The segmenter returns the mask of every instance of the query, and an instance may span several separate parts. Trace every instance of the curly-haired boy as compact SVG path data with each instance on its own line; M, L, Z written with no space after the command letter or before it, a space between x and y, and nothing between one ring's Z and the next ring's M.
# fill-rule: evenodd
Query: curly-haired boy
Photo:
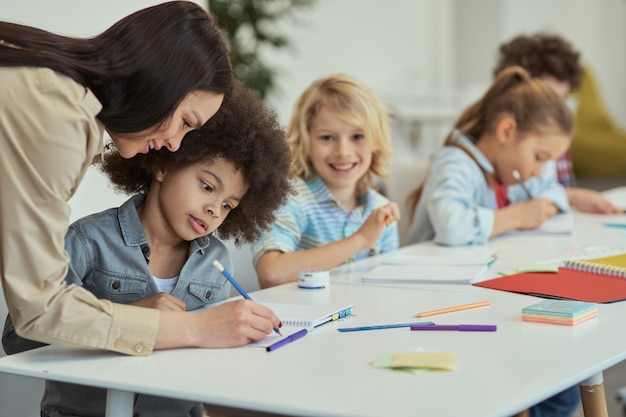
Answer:
M125 160L115 149L106 155L99 166L110 178L117 190L134 195L121 206L82 218L72 224L65 239L65 248L71 258L66 282L85 287L98 298L162 310L187 311L206 308L229 297L230 283L211 265L215 259L231 270L232 262L226 246L212 234L242 242L251 242L274 220L274 211L280 206L290 190L288 179L290 152L276 117L255 94L237 83L232 92L227 94L219 112L202 127L187 134L178 151L172 153L165 148ZM264 338L261 324L275 316L267 307L245 300L238 300L209 308L215 311L211 335L214 347L233 347ZM72 415L95 415L99 409L104 416L106 390L47 380L41 415L57 415L59 410ZM194 402L144 395L139 395L135 402L134 413L156 416L203 416L203 405ZM2 344L9 355L42 345L17 336L8 317Z

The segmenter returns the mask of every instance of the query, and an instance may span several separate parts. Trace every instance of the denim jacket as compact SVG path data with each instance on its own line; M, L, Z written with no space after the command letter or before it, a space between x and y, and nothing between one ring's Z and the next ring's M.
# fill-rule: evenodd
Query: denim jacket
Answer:
M262 255L269 251L291 252L311 249L344 239L356 233L374 210L388 203L388 199L373 189L368 189L365 195L361 197L358 208L348 213L332 194L322 179L318 176L306 181L298 177L290 182L294 191L276 214L276 218L270 229L262 232L261 237L251 245L254 266ZM398 224L394 222L383 230L382 234L372 247L356 254L345 262L366 258L397 249L399 245Z
M144 200L143 194L132 197L121 206L79 219L71 225L65 239L65 248L71 260L65 282L85 287L98 298L124 304L129 304L156 294L159 292L148 268L150 249L136 209ZM189 256L181 271L172 295L184 301L188 311L203 308L229 297L230 283L211 264L216 259L232 271L232 261L225 245L212 235L194 240L190 243ZM105 416L106 390L46 380L46 387L41 405L43 412L51 417L74 416ZM195 402L156 397L142 394L135 397L134 415L173 417L202 416L202 405ZM31 342L16 335L8 318L3 335L3 346L8 354L43 345L37 342Z

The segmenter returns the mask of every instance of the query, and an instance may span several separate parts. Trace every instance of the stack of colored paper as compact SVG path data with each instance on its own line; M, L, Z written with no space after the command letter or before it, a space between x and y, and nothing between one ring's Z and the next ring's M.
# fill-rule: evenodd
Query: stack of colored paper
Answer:
M524 321L573 326L598 316L598 304L586 302L569 300L545 300L538 303L522 308L522 320Z

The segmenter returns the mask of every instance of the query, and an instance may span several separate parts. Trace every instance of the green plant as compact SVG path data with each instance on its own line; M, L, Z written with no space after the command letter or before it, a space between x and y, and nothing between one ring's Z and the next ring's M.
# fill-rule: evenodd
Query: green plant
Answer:
M276 71L263 61L259 54L260 48L267 47L282 49L290 46L289 39L284 35L277 32L277 22L288 18L295 19L295 10L311 6L316 0L209 0L209 9L216 18L218 23L226 32L231 43L231 52L230 57L235 77L241 80L250 88L258 93L261 98L265 98L268 94L276 88L275 77Z

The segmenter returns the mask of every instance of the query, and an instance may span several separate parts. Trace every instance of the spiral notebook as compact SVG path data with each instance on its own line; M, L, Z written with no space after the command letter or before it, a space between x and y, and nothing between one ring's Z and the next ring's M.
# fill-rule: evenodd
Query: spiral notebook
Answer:
M585 260L567 260L563 262L562 266L566 268L589 272L602 273L619 276L626 277L626 253L622 253L617 255Z
M312 329L326 323L351 315L353 306L352 304L316 304L308 305L275 303L264 303L262 304L272 309L279 318L284 326Z
M306 305L296 304L270 303L262 302L262 304L273 310L276 315L280 318L283 326L280 329L282 336L272 333L268 334L263 340L251 343L245 346L252 347L262 347L266 348L284 338L306 329L310 332L317 327L329 322L343 318L352 314L353 304L318 304Z
M547 297L599 303L607 303L626 300L626 252L618 255L584 260L572 260L563 262L556 273L546 272L529 272L514 274L473 284L481 287Z

